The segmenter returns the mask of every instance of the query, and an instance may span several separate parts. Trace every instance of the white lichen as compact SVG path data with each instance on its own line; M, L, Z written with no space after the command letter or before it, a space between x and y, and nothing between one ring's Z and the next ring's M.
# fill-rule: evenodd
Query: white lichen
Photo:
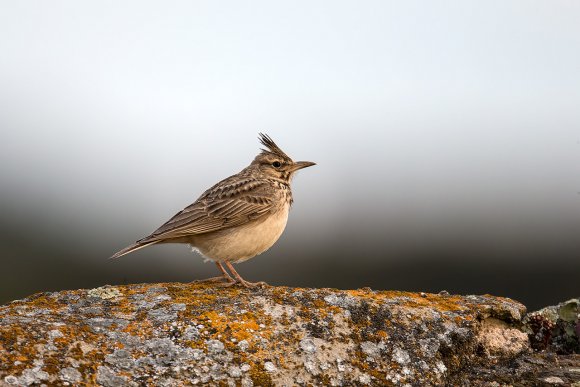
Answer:
M117 288L109 286L103 286L98 288L90 289L87 293L89 297L91 297L103 299L113 299L122 296L122 294Z

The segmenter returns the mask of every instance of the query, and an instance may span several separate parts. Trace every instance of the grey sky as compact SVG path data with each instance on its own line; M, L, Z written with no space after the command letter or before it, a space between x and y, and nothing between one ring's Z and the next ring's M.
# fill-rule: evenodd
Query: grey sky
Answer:
M199 195L206 187L246 166L258 150L257 131L267 132L294 158L316 161L319 165L300 174L295 182L296 202L290 231L315 241L377 224L385 234L391 230L432 233L463 230L465 221L478 231L486 230L492 239L526 230L559 234L578 230L580 210L580 3L575 1L526 1L226 2L151 2L3 1L0 6L0 163L2 203L16 217L26 214L66 217L68 228L82 225L135 239L148 232ZM129 240L114 240L113 250Z

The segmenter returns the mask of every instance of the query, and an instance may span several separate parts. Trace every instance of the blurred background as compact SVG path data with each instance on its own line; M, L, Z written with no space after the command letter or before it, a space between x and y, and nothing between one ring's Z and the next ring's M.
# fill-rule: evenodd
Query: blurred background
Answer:
M361 1L223 2L201 1L1 2L0 13L0 303L41 291L141 282L186 281L217 275L216 269L182 245L154 246L113 261L106 259L116 251L151 232L213 184L245 167L258 152L257 132L267 132L293 159L315 161L319 165L300 172L293 184L295 202L285 234L271 250L237 267L247 279L292 286L389 289L470 294L488 293L515 298L532 309L580 295L580 55L580 2L571 1Z

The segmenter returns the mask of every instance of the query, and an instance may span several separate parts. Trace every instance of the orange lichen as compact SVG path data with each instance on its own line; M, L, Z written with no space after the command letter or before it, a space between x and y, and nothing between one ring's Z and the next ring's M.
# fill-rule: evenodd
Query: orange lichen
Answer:
M383 339L388 339L389 336L387 332L383 330L380 330L376 332L376 334L379 338L385 340Z
M233 320L231 316L220 314L214 311L208 311L200 315L198 319L202 321L215 330L212 336L225 335L231 340L232 337L238 342L252 337L254 332L260 331L260 327L256 320L255 315L249 312L236 316Z

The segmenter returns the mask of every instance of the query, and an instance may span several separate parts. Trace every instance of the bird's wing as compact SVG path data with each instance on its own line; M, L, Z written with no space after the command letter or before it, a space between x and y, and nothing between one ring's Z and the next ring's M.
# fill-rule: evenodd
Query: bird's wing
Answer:
M195 202L178 213L149 236L138 242L157 241L178 238L193 235L207 233L241 225L260 218L272 211L276 202L272 195L272 186L268 181L255 179L250 177L244 178L233 176L220 182L208 190Z

